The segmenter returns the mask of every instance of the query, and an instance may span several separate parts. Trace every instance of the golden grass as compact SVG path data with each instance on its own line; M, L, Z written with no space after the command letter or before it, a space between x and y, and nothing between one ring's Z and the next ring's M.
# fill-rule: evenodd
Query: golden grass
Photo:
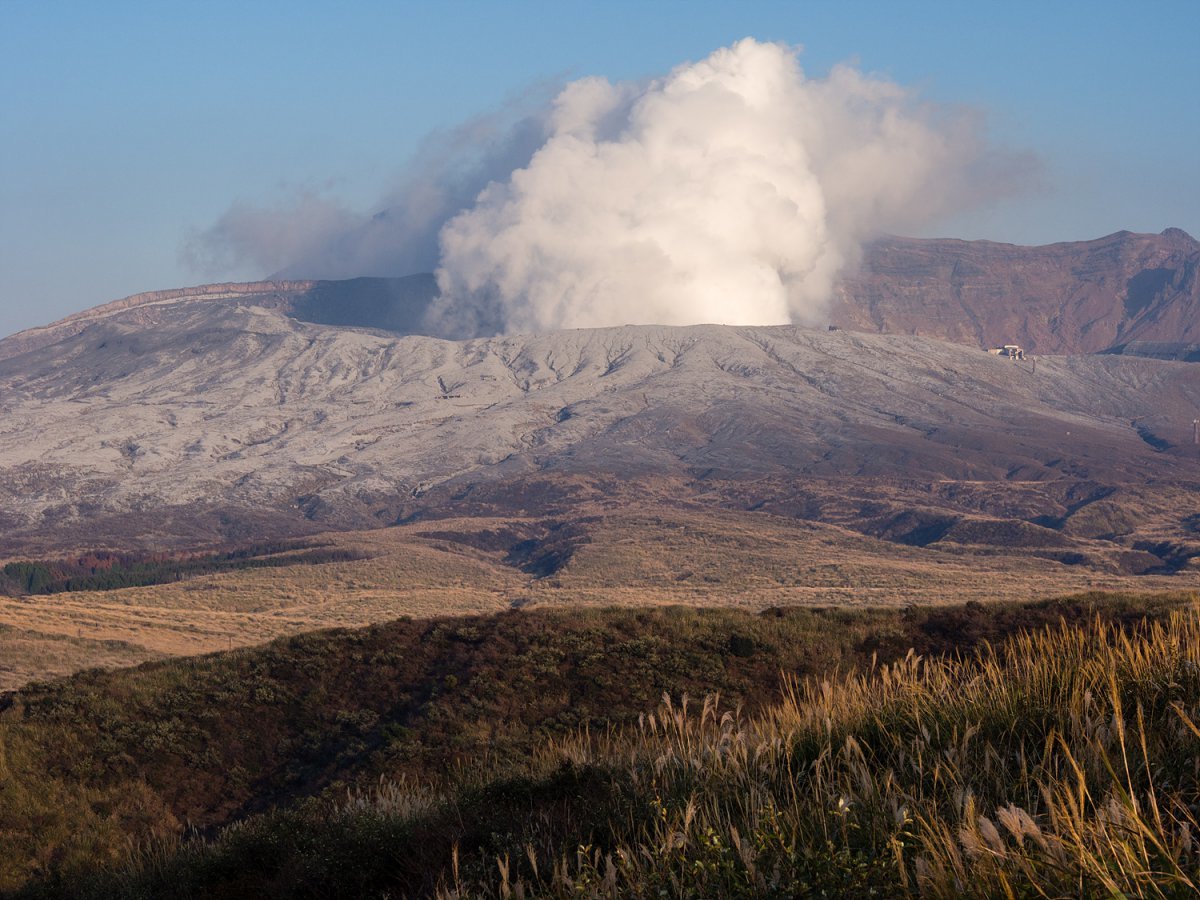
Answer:
M845 673L785 679L778 698L748 714L712 695L697 703L675 692L638 720L546 740L530 754L480 757L451 773L382 779L376 791L357 789L240 820L211 839L164 836L130 855L113 848L110 819L91 835L76 868L59 868L71 896L312 896L571 897L1067 897L1072 896L1193 897L1200 884L1200 599L1163 597L1143 608L1152 617L1064 622L956 657L905 656ZM60 704L124 704L149 682L171 702L212 695L221 680L183 690L194 665L172 665L109 682L116 690L98 693L82 679L73 701L60 693ZM343 634L283 645L304 673L343 672L344 649L371 663L378 649ZM462 652L491 652L515 679L515 698L530 690L516 656L489 645L479 627L443 623ZM154 752L182 730L151 714L134 732L111 716L105 727ZM677 612L672 647L690 658L684 672L706 665L694 614ZM51 780L64 799L54 807L112 802L86 785ZM12 727L0 749L20 753L26 729ZM622 711L623 684L602 686L611 708ZM0 792L32 808L18 777ZM46 721L53 744L68 737L69 725ZM59 883L46 879L27 896L52 896ZM504 625L530 628L534 616L503 616ZM281 697L260 677L250 694ZM222 716L238 708L231 692L221 699ZM51 823L54 840L66 840L61 816ZM244 673L284 671L270 664L246 668ZM151 811L156 798L147 795L134 808ZM449 692L461 685L437 678Z
M64 674L86 668L99 667L111 668L129 666L159 658L163 655L126 641L106 641L54 633L47 633L0 625L0 691L13 689L30 681L44 678L49 674Z
M1193 896L1200 892L1200 724L1200 614L1194 607L1133 636L1103 625L1022 635L1000 652L990 647L969 660L909 658L867 674L788 683L781 703L750 720L709 697L699 706L669 699L634 730L555 741L544 748L536 767L548 773L564 763L621 772L651 808L612 823L618 841L601 851L589 846L556 846L546 855L530 844L528 861L502 858L490 883L463 886L448 872L443 896L688 896L791 896L839 885L852 892L938 897Z
M467 615L526 605L640 606L674 604L760 609L772 606L880 606L1042 598L1088 591L1173 591L1200 588L1200 571L1191 568L1173 576L1127 576L1020 554L973 555L960 549L917 548L877 540L846 528L736 510L647 507L612 510L588 501L572 517L593 517L566 568L538 579L505 563L505 552L470 546L480 532L538 526L535 520L504 518L447 519L379 530L323 534L320 541L369 554L370 558L344 562L231 571L164 585L99 592L77 592L17 600L0 596L0 625L77 641L70 654L47 651L41 664L28 646L19 652L30 662L4 668L5 638L0 634L0 689L16 687L29 678L62 675L87 666L120 664L161 655L186 655L261 643L280 636L333 626L354 627L409 616ZM120 641L129 646L127 657L114 656L94 643Z
M785 680L780 700L750 716L711 695L698 703L670 695L633 725L548 740L522 769L481 767L436 786L404 779L384 780L377 790L246 819L210 840L162 841L108 870L81 871L78 896L154 896L169 888L198 896L251 886L259 897L294 896L296 871L313 894L520 898L711 897L1193 897L1200 891L1200 610L1193 601L1161 620L1121 629L1101 623L1029 632L965 658L907 658L852 674Z
M203 576L169 584L109 591L73 592L24 598L0 597L0 625L73 641L74 654L46 653L38 665L35 653L22 651L28 663L9 671L0 666L0 690L14 688L33 678L53 677L96 665L120 665L166 655L189 655L263 643L277 637L330 627L355 627L399 618L491 612L508 607L510 592L516 594L527 580L522 574L457 548L448 550L409 540L386 530L376 533L337 533L325 536L330 542L371 552L373 558L358 561L244 570ZM120 641L130 648L128 659L116 660L101 644ZM0 632L0 662L10 653L5 635Z
M529 584L529 602L554 603L733 605L755 608L796 605L899 605L1041 598L1087 591L1170 591L1200 587L1200 572L1190 571L1171 576L1130 576L1075 566L1024 554L973 555L958 548L940 549L912 547L878 540L838 526L773 517L766 514L707 509L702 511L630 511L606 517L590 529L591 542L581 545L564 572Z

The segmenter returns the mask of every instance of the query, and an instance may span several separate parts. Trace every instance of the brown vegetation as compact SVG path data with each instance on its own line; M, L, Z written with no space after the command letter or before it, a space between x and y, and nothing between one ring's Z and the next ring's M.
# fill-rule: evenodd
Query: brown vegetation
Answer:
M794 894L805 885L831 891L922 889L946 896L977 878L1128 886L1133 865L1182 885L1157 845L1191 855L1173 785L1193 777L1176 745L1192 739L1173 702L1194 719L1198 698L1186 667L1200 649L1194 597L1083 597L1051 602L884 610L772 610L756 615L728 610L525 611L469 619L414 622L289 638L265 647L108 673L96 671L8 695L0 716L0 873L5 885L69 896L150 896L169 888L182 896L302 896L421 895L460 887L469 895L502 894L517 881L550 894L656 893L659 885L687 896L742 895ZM674 707L637 725L662 696L721 694L698 718ZM1153 836L1116 856L1103 843L1135 820ZM1004 835L1005 821L1026 822L1035 824L1046 843ZM1071 808L1072 764L1085 771L1089 798ZM1004 641L1021 630L1047 628L1050 636ZM1000 828L1002 848L991 850L990 828ZM202 830L181 845L187 822Z
M672 508L664 505L610 509L600 500L574 505L571 517L529 518L496 517L450 518L367 532L332 533L318 538L326 550L360 558L315 564L296 557L296 564L218 572L146 587L0 599L0 640L0 689L92 666L235 648L324 627L356 627L404 616L466 615L518 607L716 605L757 610L773 607L845 605L851 608L1047 597L1088 590L1179 590L1200 588L1200 571L1186 564L1188 547L1174 575L1133 574L1153 565L1121 569L1120 554L1132 551L1098 543L1077 545L1083 565L1057 548L935 542L923 547L867 536L849 527L789 518L762 510ZM42 660L27 650L31 632L62 643ZM960 538L995 535L977 528L957 531ZM1169 558L1175 545L1152 544ZM1137 557L1162 562L1150 552Z

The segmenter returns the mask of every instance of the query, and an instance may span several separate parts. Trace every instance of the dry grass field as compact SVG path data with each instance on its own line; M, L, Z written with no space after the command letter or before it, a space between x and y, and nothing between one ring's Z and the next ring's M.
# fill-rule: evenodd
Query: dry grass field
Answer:
M33 680L95 667L105 668L130 666L167 655L126 640L100 640L82 637L82 628L74 635L58 632L46 632L6 624L0 626L0 690L12 689ZM19 611L5 610L5 621L22 621ZM53 627L58 627L63 623L55 622Z
M949 542L920 548L876 539L842 527L744 511L653 507L613 509L584 505L568 521L482 517L439 520L371 531L321 535L321 542L365 554L365 559L223 572L154 586L0 599L0 690L94 666L129 665L164 656L189 655L263 643L276 637L322 628L359 626L401 618L475 614L517 607L560 605L623 606L681 604L761 609L774 606L898 606L1049 597L1085 591L1200 591L1200 571L1190 566L1173 575L1127 575L1116 567L1070 565L1038 556L1038 549L983 547ZM1114 554L1113 545L1097 543L1096 558Z

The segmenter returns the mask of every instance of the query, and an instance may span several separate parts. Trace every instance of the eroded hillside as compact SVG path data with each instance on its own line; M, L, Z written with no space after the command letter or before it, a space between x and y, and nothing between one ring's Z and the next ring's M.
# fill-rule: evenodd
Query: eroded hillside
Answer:
M716 483L837 477L913 482L1085 482L1111 486L1200 480L1190 425L1200 404L1199 371L1189 364L1121 356L1049 357L1013 362L970 348L918 338L778 327L623 327L453 342L302 323L281 310L239 305L181 303L161 310L153 329L118 318L103 320L49 347L0 361L0 512L10 548L26 538L105 530L126 539L173 542L197 535L228 537L386 524L469 499L469 493L530 476L683 480L691 493L708 493ZM510 513L544 501L510 492Z

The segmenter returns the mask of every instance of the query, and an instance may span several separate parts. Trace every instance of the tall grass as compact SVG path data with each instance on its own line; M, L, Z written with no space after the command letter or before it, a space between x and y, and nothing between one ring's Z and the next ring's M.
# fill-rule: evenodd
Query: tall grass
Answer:
M631 725L546 739L521 771L475 769L452 782L384 781L375 789L251 818L208 840L156 844L99 877L94 870L44 887L74 896L262 896L615 897L976 896L999 897L1191 897L1200 892L1200 616L1195 608L1124 629L1101 621L1044 628L954 658L909 656L857 672L785 680L779 700L750 714L712 694L700 701L664 696L660 706Z
M1100 623L1018 636L999 650L988 645L966 660L908 658L865 674L788 683L781 703L750 720L708 698L698 706L668 700L630 732L558 741L543 749L543 766L555 758L626 774L642 802L612 811L611 845L528 846L525 858L500 858L492 884L445 884L443 897L482 893L504 896L772 896L912 893L931 897L1194 896L1200 889L1200 727L1200 616L1190 611L1130 635Z

